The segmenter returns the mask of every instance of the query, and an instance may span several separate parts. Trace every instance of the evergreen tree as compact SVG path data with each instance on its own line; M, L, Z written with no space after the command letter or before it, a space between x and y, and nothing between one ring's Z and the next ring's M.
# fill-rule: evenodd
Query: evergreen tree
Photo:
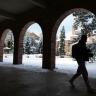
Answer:
M7 47L11 48L10 49L10 52L13 52L14 48L14 43L13 36L12 32L8 31L9 33L10 38L7 40Z
M42 53L43 51L43 45L42 40L39 44L39 53Z
M41 32L40 36L39 47L39 51L38 49L39 53L43 53L43 37Z
M14 48L14 44L12 40L11 40L7 42L7 46L9 47L11 52L12 52Z
M30 42L29 38L27 38L27 41L25 43L25 53L30 54L31 53L30 49L31 51Z
M13 42L12 41L8 41L8 45L7 46L12 49L13 45Z
M65 30L63 25L60 35L60 48L59 49L60 57L64 57L65 51L64 52L65 40Z

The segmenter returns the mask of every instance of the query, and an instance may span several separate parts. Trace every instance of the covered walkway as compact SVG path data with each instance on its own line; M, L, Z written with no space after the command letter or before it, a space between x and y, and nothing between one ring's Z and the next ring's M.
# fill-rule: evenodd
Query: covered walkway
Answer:
M96 17L96 6L95 1L87 0L86 2L83 0L73 0L75 1L69 0L0 0L0 62L3 62L3 54L4 42L7 32L6 30L9 29L13 32L14 38L14 45L13 62L13 66L18 66L18 68L9 66L0 66L0 96L96 96L96 94L89 94L86 92L86 88L82 78L81 77L77 79L76 84L76 89L74 89L70 88L70 85L68 81L70 79L71 75L66 75L68 74L58 72L54 70L56 68L55 59L55 54L56 38L56 34L59 26L64 19L73 12L76 11L84 11L82 12L88 11L92 12ZM43 52L42 69L37 68L37 69L32 68L31 70L27 70L19 68L19 65L22 64L23 44L23 38L26 31L29 27L30 26L35 23L38 23L40 26L42 30L43 38ZM96 78L92 79L91 77L90 79L91 84L92 83L93 88L96 88Z
M86 92L86 88L82 78L81 77L76 80L76 89L72 89L70 86L69 82L67 81L70 79L71 75L63 74L65 73L61 73L54 71L45 69L41 69L43 70L41 71L37 69L33 69L28 71L28 70L23 69L4 66L0 66L0 96L96 96L96 94L90 94ZM93 88L96 88L96 80L91 78L90 77L90 82Z

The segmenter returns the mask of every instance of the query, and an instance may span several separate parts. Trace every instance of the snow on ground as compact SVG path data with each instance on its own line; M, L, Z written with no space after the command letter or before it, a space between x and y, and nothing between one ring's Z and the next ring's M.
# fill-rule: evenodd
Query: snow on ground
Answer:
M56 58L56 69L54 69L58 72L60 72L70 74L74 74L76 72L78 65L76 61L74 60L72 59L74 58ZM96 78L96 61L95 61L92 63L86 62L86 67L88 71L89 77L94 78Z
M40 54L36 55L37 54L33 55L23 55L23 64L15 65L11 64L13 63L13 58L12 54L4 54L3 57L3 62L0 62L0 66L14 67L19 68L20 68L31 71L32 70L36 71L37 73L37 71L40 72L45 72L49 70L43 69L42 68L42 58L40 58L41 55ZM75 73L78 66L77 62L71 58L62 58L56 57L56 62L55 60L56 64L56 69L55 67L54 71L59 72L70 74L74 74ZM89 77L94 78L96 78L96 61L93 62L95 63L92 63L86 62L86 66L88 70L89 76Z

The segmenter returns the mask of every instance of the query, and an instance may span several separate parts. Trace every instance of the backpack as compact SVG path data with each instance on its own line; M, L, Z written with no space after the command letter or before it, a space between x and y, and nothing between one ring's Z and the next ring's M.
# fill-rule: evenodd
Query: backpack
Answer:
M78 44L74 44L72 47L72 57L75 58L76 58L78 54L78 49L77 51L78 47Z
M72 48L72 56L73 58L83 61L81 60L85 61L89 61L89 58L92 57L93 57L93 55L91 51L91 50L86 47L84 47L78 43L77 43L73 45ZM84 50L82 50L83 47Z

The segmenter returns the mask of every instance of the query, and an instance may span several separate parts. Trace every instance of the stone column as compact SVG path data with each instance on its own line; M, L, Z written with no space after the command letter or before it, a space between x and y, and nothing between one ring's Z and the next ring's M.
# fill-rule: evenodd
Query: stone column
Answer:
M55 63L52 62L54 61L53 58L55 57L52 57L53 55L52 56L52 52L51 48L52 50L51 46L51 42L52 44L51 39L51 32L52 34L53 25L51 25L52 22L48 23L47 23L43 25L43 63L42 68L48 69L52 69L51 70L55 68Z
M13 60L13 64L22 64L22 53L23 49L22 51L23 47L23 44L20 40L20 30L15 30L14 33L14 49Z
M3 46L0 41L0 62L3 62Z

